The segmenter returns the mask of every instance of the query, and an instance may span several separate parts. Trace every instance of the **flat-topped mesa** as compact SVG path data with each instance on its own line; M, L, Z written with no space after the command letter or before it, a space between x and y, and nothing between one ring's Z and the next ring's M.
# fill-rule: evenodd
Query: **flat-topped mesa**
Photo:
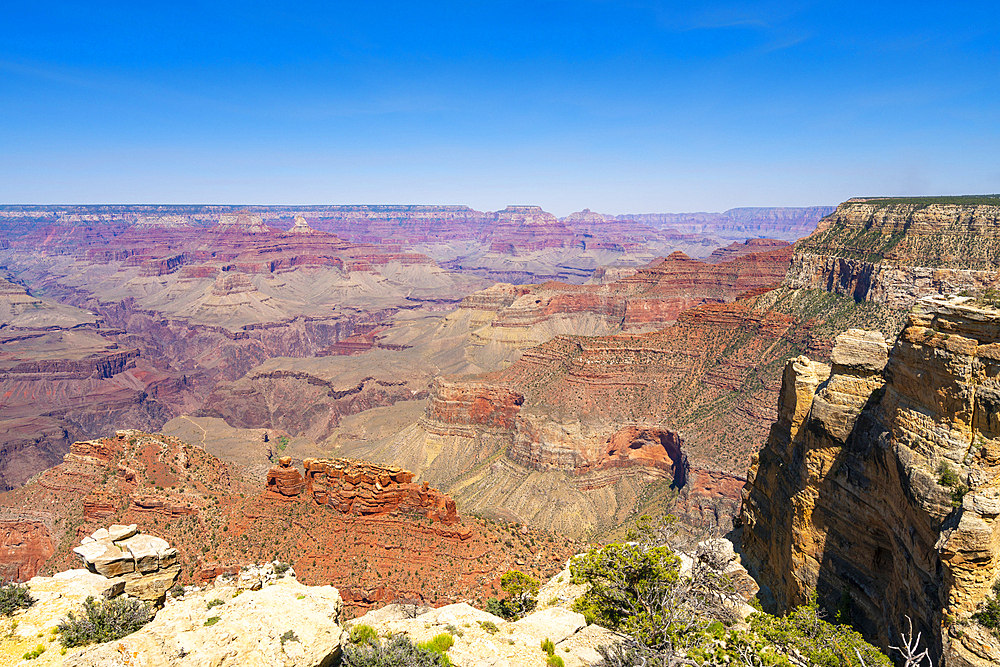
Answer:
M921 297L955 293L966 290L977 292L996 285L1000 279L1000 196L958 197L855 199L842 203L833 213L821 220L815 234L796 243L794 257L784 283L787 287L821 289L860 300L875 301L897 308L909 308Z
M218 224L215 230L222 231L236 231L251 234L267 233L271 230L264 224L262 216L246 211L223 214L220 219Z
M792 245L787 241L764 238L754 238L741 242L735 242L725 247L720 247L713 251L709 257L704 260L708 263L713 263L726 262L748 254L764 252L784 248Z
M330 459L305 458L304 462L305 478L291 464L291 457L282 457L278 464L267 473L267 490L290 498L306 491L317 504L330 506L343 514L351 514L364 516L390 514L420 515L430 520L449 525L459 522L454 500L430 486L428 482L414 483L414 473L395 466L383 466L367 462L344 458Z
M898 636L905 614L924 636L938 665L981 666L1000 663L1000 641L970 618L993 593L1000 574L1000 311L964 297L930 297L919 300L890 355L881 334L853 329L839 335L831 355L832 369L802 357L788 363L781 392L779 417L766 444L751 465L743 495L743 553L762 588L762 598L781 610L805 602L815 589L822 607L844 609L851 622L886 645Z

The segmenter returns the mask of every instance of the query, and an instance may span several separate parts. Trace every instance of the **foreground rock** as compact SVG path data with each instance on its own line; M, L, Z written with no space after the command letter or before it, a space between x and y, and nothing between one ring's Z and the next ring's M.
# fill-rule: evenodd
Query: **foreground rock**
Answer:
M260 666L309 667L332 664L339 657L342 631L339 622L343 605L338 591L330 586L307 587L286 576L257 590L240 589L235 581L221 581L205 590L188 593L182 599L169 601L152 622L139 631L120 640L86 648L80 652L66 657L65 667L107 667L131 664L147 667Z
M465 667L545 667L547 655L540 647L542 641L549 638L556 646L555 654L562 657L567 667L578 667L598 664L601 659L596 647L614 643L619 639L615 633L595 625L587 625L582 615L561 607L543 608L515 622L510 622L464 603L460 603L429 610L403 605L389 605L352 621L350 625L363 624L373 626L381 635L403 633L416 643L428 640L438 634L452 632L455 644L447 651L451 663Z
M90 571L108 578L108 586L101 592L108 598L123 593L144 600L162 603L166 593L177 580L180 573L180 567L177 549L171 547L165 539L147 534L139 534L135 524L125 525L112 524L109 528L101 528L82 540L81 545L73 549Z

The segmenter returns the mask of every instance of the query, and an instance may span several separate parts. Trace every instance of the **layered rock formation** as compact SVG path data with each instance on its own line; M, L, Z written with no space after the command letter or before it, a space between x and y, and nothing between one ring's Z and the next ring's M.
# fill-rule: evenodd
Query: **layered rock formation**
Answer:
M799 242L785 284L793 288L818 288L863 300L873 300L898 308L907 308L919 298L927 295L955 293L965 290L977 292L1000 283L1000 244L996 237L1000 216L1000 198L978 197L940 197L920 199L850 199L821 221L815 234Z
M832 356L832 368L800 356L785 368L779 418L749 472L742 513L744 558L755 568L764 593L781 610L803 602L814 588L828 609L838 609L884 644L896 640L908 614L945 665L988 665L1000 660L1000 643L967 619L990 594L1000 570L1000 448L997 444L996 411L1000 311L977 308L964 298L925 298L916 307L890 356L880 334L851 330L838 337Z
M684 233L711 233L727 239L743 239L749 237L766 237L791 241L807 236L816 228L817 221L834 211L832 205L796 208L743 207L731 209L721 213L675 213L653 214L627 214L615 216L615 220L631 220L667 230L677 230Z
M409 468L456 499L460 508L558 529L575 536L603 534L645 507L661 511L668 507L695 524L728 526L737 512L746 463L765 437L768 422L774 418L784 360L807 351L826 357L834 333L853 323L883 321L884 309L817 292L800 293L777 289L737 299L734 303L704 304L681 313L676 324L655 332L597 337L561 336L526 350L509 368L480 376L439 378L431 387L429 404L419 421L395 435L354 442L338 441L339 453ZM511 289L482 292L474 304L484 308L531 297Z
M331 348L358 330L369 331L401 312L426 306L435 310L486 284L480 280L446 274L426 255L401 251L400 246L355 244L301 225L292 234L267 228L260 213L212 211L210 218L194 218L198 226L134 224L135 216L179 215L184 208L153 211L141 206L132 211L82 208L88 213L61 214L56 220L29 217L32 223L0 230L10 238L3 251L7 269L41 296L29 293L21 283L0 282L0 396L0 426L5 454L0 461L0 488L9 488L61 460L72 441L106 435L121 426L155 430L173 417L200 409L219 382L236 380L272 356L307 357Z
M305 478L292 465L291 457L282 457L278 466L273 467L267 474L267 491L287 497L295 497L306 491L318 505L328 505L341 513L362 516L397 514L405 516L417 516L451 525L459 523L454 500L430 487L426 481L421 484L413 483L414 473L397 467L387 467L349 459L322 459L308 458L304 460ZM467 537L471 532L465 529L464 533Z
M176 566L183 582L207 582L224 573L238 573L244 565L277 558L291 564L305 583L336 583L349 606L362 609L400 599L445 603L471 595L496 595L500 574L515 567L542 577L554 572L575 548L563 538L532 530L521 532L458 516L450 499L423 483L413 483L411 474L355 461L308 460L307 480L290 464L278 467L269 491L236 466L221 462L200 448L171 437L124 429L114 438L75 443L62 464L40 474L25 486L0 495L0 529L9 536L4 570L20 580L77 565L82 554L98 569L134 588L146 580L149 589L162 593ZM180 552L175 565L161 542L140 545L100 531L110 524L164 538ZM31 535L36 549L15 548L18 535ZM504 537L512 544L506 551L495 549Z

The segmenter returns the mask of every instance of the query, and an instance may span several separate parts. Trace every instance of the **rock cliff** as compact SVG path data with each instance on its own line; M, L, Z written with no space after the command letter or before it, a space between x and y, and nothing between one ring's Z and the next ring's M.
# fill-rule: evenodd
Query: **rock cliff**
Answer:
M1000 197L940 197L920 199L852 199L842 204L819 223L816 233L798 242L785 284L793 288L819 288L861 300L873 300L898 308L907 308L922 296L981 290L995 285L1000 279L1000 242L996 231L1000 222Z
M1000 644L968 618L989 595L1000 574L1000 453L997 413L1000 311L978 307L968 298L927 297L918 302L890 355L880 334L851 329L837 338L829 366L801 357L788 363L784 372L778 418L763 449L753 461L743 493L742 530L744 559L756 573L764 596L781 610L802 603L815 588L827 609L840 611L884 645L896 640L908 614L945 665L988 665L1000 661Z

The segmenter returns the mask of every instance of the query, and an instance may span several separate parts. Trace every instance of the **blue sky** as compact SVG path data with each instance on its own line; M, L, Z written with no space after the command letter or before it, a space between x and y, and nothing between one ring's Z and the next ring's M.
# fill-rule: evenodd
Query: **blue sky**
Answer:
M0 2L0 203L452 203L493 211L508 204L538 204L560 216L585 207L606 213L720 210L739 205L786 206L833 204L855 195L1000 193L1000 10L995 2L781 2L727 3L577 0L573 2L412 2L68 3Z

